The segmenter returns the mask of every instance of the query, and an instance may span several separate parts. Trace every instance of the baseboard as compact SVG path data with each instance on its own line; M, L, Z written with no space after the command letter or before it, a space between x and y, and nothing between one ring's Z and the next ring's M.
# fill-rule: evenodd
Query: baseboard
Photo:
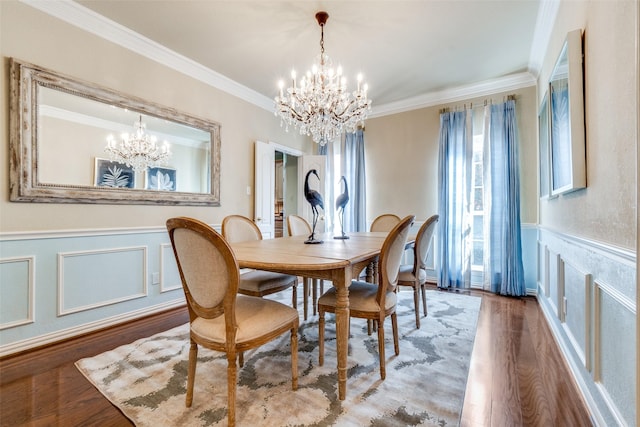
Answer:
M62 341L102 329L138 319L147 316L171 309L185 306L185 300L181 298L130 312L69 328L38 336L33 338L15 342L0 347L0 358Z

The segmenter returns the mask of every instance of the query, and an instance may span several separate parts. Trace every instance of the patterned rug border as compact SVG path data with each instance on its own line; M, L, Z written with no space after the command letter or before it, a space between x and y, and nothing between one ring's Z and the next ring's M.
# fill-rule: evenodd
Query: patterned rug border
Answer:
M365 322L359 319L352 319L348 366L347 397L345 401L338 401L335 349L335 324L331 315L327 316L324 367L317 366L317 315L301 322L299 333L299 389L291 391L289 342L287 335L245 354L245 366L239 370L237 397L237 424L268 426L296 425L313 426L345 425L372 426L454 426L459 424L481 301L480 297L430 290L427 294L429 317L421 317L421 329L415 329L412 292L399 292L397 313L400 338L400 356L394 356L390 320L385 321L387 379L380 381L376 334L367 337ZM77 368L105 397L137 426L209 426L226 425L226 360L223 355L200 348L192 409L184 406L188 349L188 323L169 330L76 362ZM272 298L287 303L290 294L286 292Z

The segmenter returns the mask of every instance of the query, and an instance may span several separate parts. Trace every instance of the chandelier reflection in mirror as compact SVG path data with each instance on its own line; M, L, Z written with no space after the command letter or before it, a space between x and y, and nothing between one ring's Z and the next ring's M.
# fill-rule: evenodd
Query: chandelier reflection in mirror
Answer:
M141 114L139 120L134 123L134 134L123 133L121 136L121 142L117 144L112 134L108 136L105 150L109 155L111 160L126 164L127 166L132 167L135 172L141 172L146 171L149 167L153 167L166 164L171 154L168 142L165 141L161 147L158 145L156 136L146 134L146 125L142 120Z
M275 99L275 115L281 117L281 126L285 124L287 132L291 124L302 133L312 137L315 142L323 145L338 138L343 131L353 132L365 119L370 109L371 101L367 97L368 85L362 82L362 76L358 75L357 89L352 93L348 93L346 85L346 79L342 74L341 66L334 70L330 59L324 52L324 27L329 17L328 13L320 11L315 16L321 28L320 52L311 70L297 84L295 71L292 71L292 86L284 91L284 81L279 81L279 95Z

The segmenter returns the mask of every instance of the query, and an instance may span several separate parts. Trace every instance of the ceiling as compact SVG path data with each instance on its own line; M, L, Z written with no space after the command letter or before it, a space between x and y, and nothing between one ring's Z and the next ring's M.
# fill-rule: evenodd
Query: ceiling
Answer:
M545 2L541 0L480 0L296 1L127 0L76 0L77 8L86 8L154 42L258 94L270 102L277 93L279 79L288 79L292 68L300 74L310 68L320 49L320 28L314 16L317 11L326 10L330 16L325 28L325 51L336 64L342 65L350 90L354 90L356 74L362 73L368 84L374 110L413 102L464 88L483 87L488 82L517 78L534 83L538 71L535 62L541 19Z

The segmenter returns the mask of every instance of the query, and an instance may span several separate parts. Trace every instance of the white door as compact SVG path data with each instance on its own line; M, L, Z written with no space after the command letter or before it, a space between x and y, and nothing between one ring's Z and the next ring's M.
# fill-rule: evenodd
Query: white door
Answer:
M264 239L273 238L275 221L274 212L275 184L275 149L272 145L256 140L255 147L254 198L254 220L256 224L260 229Z
M332 202L325 197L326 191L326 156L322 155L306 155L301 157L301 161L298 168L300 174L299 181L304 184L307 173L314 168L318 172L319 180L312 173L309 177L309 185L310 189L317 191L323 196L324 209L332 209ZM311 206L305 197L299 198L298 212L302 216L311 224L313 216ZM321 233L325 231L325 211L319 208L319 216L315 231L317 233Z

